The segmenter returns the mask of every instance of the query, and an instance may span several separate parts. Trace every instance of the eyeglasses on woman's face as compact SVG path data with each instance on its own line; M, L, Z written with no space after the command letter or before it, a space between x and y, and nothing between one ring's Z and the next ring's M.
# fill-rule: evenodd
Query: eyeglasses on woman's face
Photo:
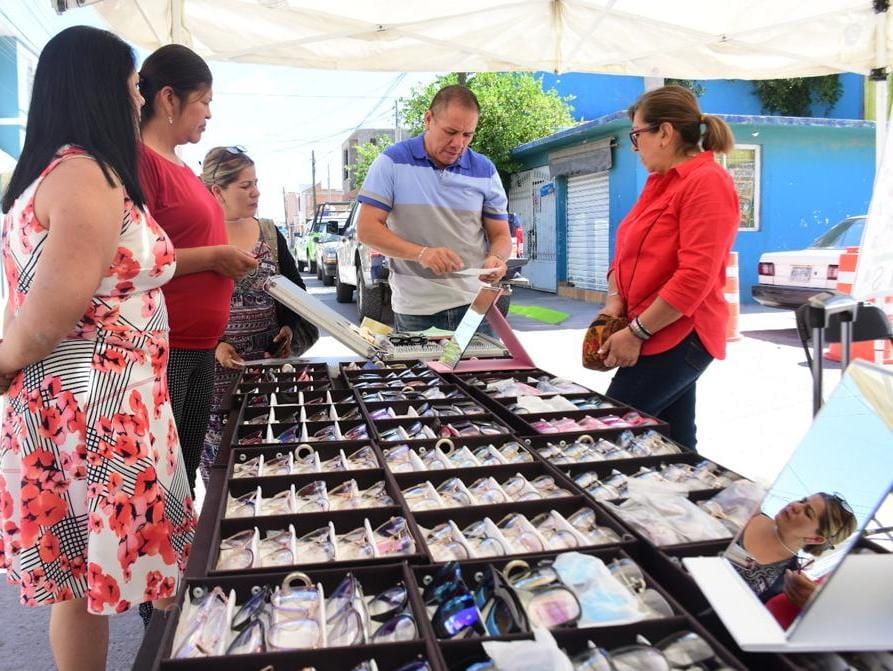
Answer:
M634 149L638 151L639 145L639 134L646 132L654 132L661 127L658 125L650 125L645 127L639 128L634 128L630 131L629 136L631 142Z

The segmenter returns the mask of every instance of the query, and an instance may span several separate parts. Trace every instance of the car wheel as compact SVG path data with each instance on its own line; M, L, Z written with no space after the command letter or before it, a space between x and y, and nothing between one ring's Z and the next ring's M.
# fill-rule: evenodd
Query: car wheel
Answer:
M325 286L329 287L334 284L335 278L329 275L323 270L321 274L322 284Z
M318 260L315 264L315 271L317 279L324 282L324 273L323 266Z
M336 266L336 273L334 278L336 291L336 301L340 303L349 303L353 301L354 286L342 283L340 279L340 274Z
M384 298L384 292L381 286L367 287L362 276L362 271L358 267L357 298L357 302L358 312L361 320L366 317L368 317L377 321L381 321L383 316Z

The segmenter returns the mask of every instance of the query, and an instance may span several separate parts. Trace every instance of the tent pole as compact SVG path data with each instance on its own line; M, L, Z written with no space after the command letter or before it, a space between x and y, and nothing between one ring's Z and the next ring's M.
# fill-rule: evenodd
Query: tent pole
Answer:
M888 92L886 60L886 27L888 16L889 0L874 0L876 26L875 49L875 67L871 72L869 77L875 84L875 107L876 133L876 170L880 169L882 155L886 140L888 116Z
M875 80L875 108L876 130L876 168L879 169L881 164L882 150L885 145L887 129L888 87L886 73L885 69L883 79Z

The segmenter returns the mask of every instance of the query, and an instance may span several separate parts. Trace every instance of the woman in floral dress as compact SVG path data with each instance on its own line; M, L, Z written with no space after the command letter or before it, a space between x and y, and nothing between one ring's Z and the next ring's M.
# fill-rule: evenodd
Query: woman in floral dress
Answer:
M7 569L7 580L20 586L22 603L28 606L51 604L50 639L57 665L63 670L104 668L108 641L107 617L145 601L161 601L174 595L190 549L195 521L167 391L168 323L160 286L172 276L175 265L173 246L145 209L137 174L137 112L141 102L131 47L107 31L80 26L64 30L48 42L38 61L23 151L3 200L3 263L10 296L0 350L0 372L7 395L0 440L0 567Z

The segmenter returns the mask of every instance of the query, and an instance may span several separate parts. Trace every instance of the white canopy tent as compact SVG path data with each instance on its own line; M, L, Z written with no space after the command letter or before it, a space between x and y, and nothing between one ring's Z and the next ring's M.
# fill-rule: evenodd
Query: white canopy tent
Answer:
M120 36L148 50L173 41L188 45L209 60L270 64L322 69L403 71L568 71L698 79L764 79L852 72L876 76L877 161L885 144L887 99L886 69L893 60L893 32L887 0L651 0L400 0L50 0L58 11L92 3ZM885 218L873 204L865 239L876 239L881 229L893 231L893 207ZM893 259L886 271L883 294L893 294ZM861 262L858 277L865 276ZM886 168L893 173L893 159Z
M472 71L547 70L710 79L721 78L758 79L818 75L846 71L864 73L888 63L893 47L877 30L889 20L883 12L879 20L872 0L814 0L808 4L791 0L541 0L452 0L448 3L405 0L88 0L123 37L149 50L172 41L186 44L208 59L327 69L405 71ZM85 0L52 0L57 7L84 4Z
M886 0L814 0L808 4L794 0L452 0L448 3L411 0L50 0L58 11L93 3L118 34L149 51L171 41L188 45L209 60L270 64L319 69L405 71L568 71L698 79L764 79L848 72L868 74L893 62L893 37ZM886 119L886 83L879 86L878 121ZM879 123L878 147L883 146L884 123Z

